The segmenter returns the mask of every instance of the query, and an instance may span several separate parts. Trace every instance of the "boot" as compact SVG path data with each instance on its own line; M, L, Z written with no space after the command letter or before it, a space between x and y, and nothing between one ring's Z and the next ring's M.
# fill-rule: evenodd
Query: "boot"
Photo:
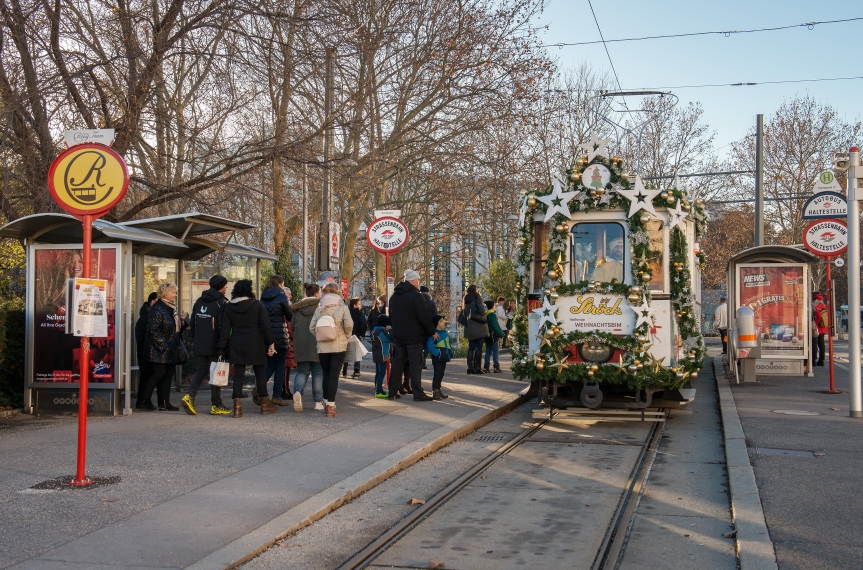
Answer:
M236 419L243 416L241 402L241 398L234 398L233 401L234 402L233 407L233 415Z
M493 370L494 373L502 373L502 371L500 367L496 365Z
M269 397L265 396L261 398L261 414L264 415L273 413L279 410L278 406L271 403Z
M286 400L282 398L274 398L270 401L273 405L282 406L287 406L292 404L292 400Z
M437 401L438 400L442 400L448 398L448 395L442 393L441 389L434 389L433 392L433 399Z
M162 411L179 411L179 408L172 405L169 400L159 401L159 410Z
M484 373L486 374L490 373L490 369L488 365L485 365L482 369L482 373Z
M254 404L260 406L261 404L261 399L259 394L258 393L256 386L252 388L252 394L253 402Z
M404 378L403 380L402 387L403 391L404 390L403 394L413 394L413 392L410 386L410 379L408 378Z
M477 374L483 373L481 368L483 357L483 350L478 350L475 354L475 369Z
M474 351L468 351L466 360L467 364L467 369L466 374L475 374L474 365Z

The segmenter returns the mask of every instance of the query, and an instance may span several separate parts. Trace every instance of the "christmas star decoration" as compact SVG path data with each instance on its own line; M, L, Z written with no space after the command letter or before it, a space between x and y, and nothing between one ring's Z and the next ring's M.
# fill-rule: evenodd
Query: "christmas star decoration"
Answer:
M683 350L688 353L693 349L698 348L699 344L699 337L689 337L684 339L682 345Z
M555 363L548 366L551 368L555 368L559 374L570 366L567 363L567 358L565 354L562 358L558 358Z
M544 221L548 222L556 213L560 213L571 219L571 214L569 209L568 202L576 196L577 192L565 192L563 186L559 180L555 177L553 181L553 190L551 194L537 197L538 200L544 203L548 206Z
M517 268L517 273L520 277L524 277L526 274L526 267L523 265L519 265Z
M522 199L519 212L519 226L524 226L526 215L529 209L528 202L527 204L528 198L526 194Z
M558 260L554 262L555 270L561 275L565 274L564 255L562 250L559 255Z
M536 335L536 338L540 340L540 345L537 350L543 349L543 346L548 346L550 349L552 346L550 342L554 335L550 331L542 335Z
M655 197L662 192L659 190L646 190L640 177L636 177L636 179L632 189L628 190L617 190L618 195L622 196L630 201L630 209L627 217L633 217L641 208L655 216L657 215L652 202Z
M540 316L540 321L538 324L538 328L542 328L544 323L548 323L552 326L556 325L557 321L554 315L557 311L559 307L553 306L547 297L544 297L542 306L532 311Z
M610 203L611 193L609 192L605 192L599 199L599 203L600 205L605 204L607 204L606 205Z
M653 311L645 300L640 306L630 305L630 307L635 313L637 318L635 328L638 328L641 324L646 323L649 327L653 327L652 314Z
M629 372L626 365L624 364L622 355L620 355L619 358L619 363L617 364L613 363L609 363L609 365L614 366L618 368L618 372L628 376Z
M678 201L676 207L668 210L669 215L669 219L667 223L669 230L681 224L685 220L688 215L688 213L682 210L680 201Z
M651 363L654 367L654 372L657 373L660 371L662 362L664 361L666 357L664 356L660 359L658 360L649 353L648 354L651 360Z
M540 361L546 362L544 356L537 351L538 352L535 352L531 360L533 361L534 365L535 365Z
M608 158L606 147L612 140L611 138L607 139L599 139L595 133L592 133L590 140L585 143L580 143L577 147L586 153L588 157L588 162L592 161L597 156L603 156Z

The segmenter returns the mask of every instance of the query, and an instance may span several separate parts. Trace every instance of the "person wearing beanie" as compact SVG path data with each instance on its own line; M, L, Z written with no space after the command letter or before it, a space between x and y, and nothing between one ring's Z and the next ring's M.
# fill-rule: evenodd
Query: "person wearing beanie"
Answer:
M224 276L215 275L209 279L210 288L204 291L194 304L191 316L191 333L193 340L193 351L198 366L189 387L188 393L181 399L181 404L188 415L197 415L194 401L198 391L204 379L209 377L211 363L216 362L219 354L218 345L220 320L222 316L222 310L227 301L225 295L227 288L228 281ZM223 405L221 398L221 386L210 385L211 415L229 415L231 410Z
M438 337L430 336L427 341L427 350L431 354L433 369L433 382L432 384L434 400L442 400L449 397L442 392L442 381L445 373L446 363L450 361L454 354L446 327L446 318L440 315L436 315L431 319Z
M829 333L829 327L828 310L821 293L815 292L813 296L812 312L813 318L812 358L812 366L824 366L825 348L825 335ZM816 363L816 352L818 359Z
M336 272L330 271L323 271L320 275L317 284L321 289L330 283L334 283L337 276Z
M392 327L390 318L385 315L380 315L371 333L373 360L376 368L375 377L375 398L385 398L389 396L384 389L384 380L386 376L387 365L390 361L391 353L390 348L393 342L391 331ZM397 391L394 398L400 398Z
M425 298L419 291L420 275L415 270L407 269L404 275L404 281L397 285L390 300L390 317L392 321L392 334L394 341L394 347L390 375L389 398L394 399L398 388L396 384L403 374L405 368L409 363L411 391L415 401L431 401L433 398L424 392L421 385L423 350L429 336L434 336L437 341L438 335L433 327Z

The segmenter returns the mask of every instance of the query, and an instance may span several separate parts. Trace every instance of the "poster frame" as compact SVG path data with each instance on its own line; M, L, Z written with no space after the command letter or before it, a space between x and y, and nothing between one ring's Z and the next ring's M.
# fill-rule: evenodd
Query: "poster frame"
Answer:
M128 280L123 243L108 244L93 243L92 250L113 250L115 255L115 285L116 289L115 330L114 381L110 383L101 383L89 382L88 386L95 389L119 389L123 387L123 379L127 373L127 353L130 347L130 339L126 324L129 310L124 303L130 300L125 292L131 290L131 284ZM71 390L80 389L80 382L35 382L34 360L35 356L35 259L37 251L80 249L84 246L80 243L70 243L68 244L28 244L26 254L27 278L25 325L25 381L26 389L40 389L49 388Z

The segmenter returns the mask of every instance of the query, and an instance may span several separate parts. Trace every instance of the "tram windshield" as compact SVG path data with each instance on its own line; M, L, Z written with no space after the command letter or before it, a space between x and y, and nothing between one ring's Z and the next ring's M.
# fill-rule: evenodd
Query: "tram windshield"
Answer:
M573 282L579 282L585 280L608 282L625 282L624 272L626 247L624 227L619 223L613 222L594 222L592 223L579 223L574 225L571 232L572 240L572 257L571 278Z

